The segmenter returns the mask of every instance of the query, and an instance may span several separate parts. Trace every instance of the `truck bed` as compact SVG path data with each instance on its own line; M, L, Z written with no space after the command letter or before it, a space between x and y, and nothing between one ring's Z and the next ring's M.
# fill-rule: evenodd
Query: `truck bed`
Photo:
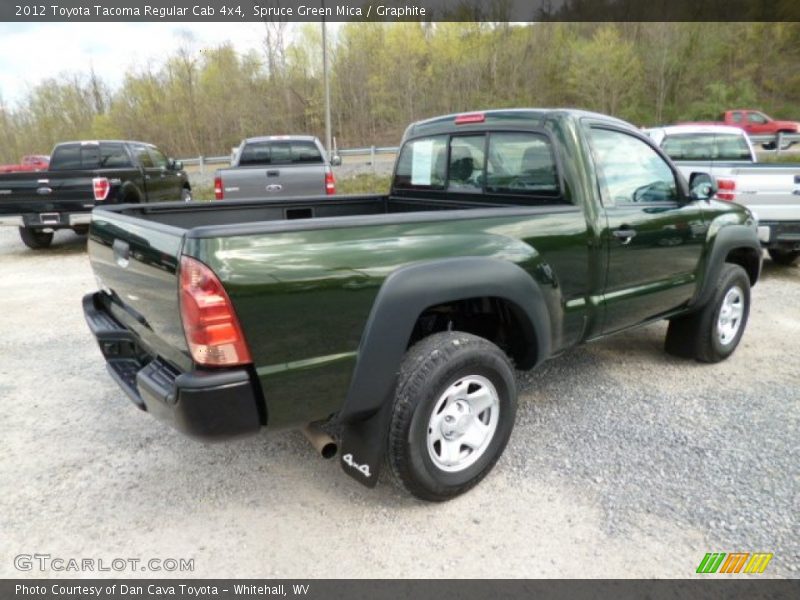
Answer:
M131 205L104 208L121 214L185 230L224 226L231 235L237 231L231 226L238 226L249 229L265 222L385 215L390 214L447 210L489 209L493 208L519 206L461 200L402 198L383 195L353 195L347 196L301 198L267 203L248 200L201 203L168 203L148 205ZM551 210L556 207L551 206L543 207Z

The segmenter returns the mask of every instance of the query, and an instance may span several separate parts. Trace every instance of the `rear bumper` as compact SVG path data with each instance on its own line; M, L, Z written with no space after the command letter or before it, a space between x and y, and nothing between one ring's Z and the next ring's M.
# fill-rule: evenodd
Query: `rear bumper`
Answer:
M134 334L114 319L103 307L99 293L90 293L83 297L83 309L87 324L98 342L110 375L137 406L185 434L195 438L210 441L221 440L256 433L263 423L259 407L259 394L248 371L243 368L182 373L161 358L147 355L138 343Z
M48 228L54 229L65 228L69 228L82 225L88 225L91 221L91 212L68 213L55 211L44 213L28 213L17 215L0 215L0 226L11 226L41 229Z
M759 239L764 247L771 248L789 248L800 249L800 221L759 221L758 226L758 233Z

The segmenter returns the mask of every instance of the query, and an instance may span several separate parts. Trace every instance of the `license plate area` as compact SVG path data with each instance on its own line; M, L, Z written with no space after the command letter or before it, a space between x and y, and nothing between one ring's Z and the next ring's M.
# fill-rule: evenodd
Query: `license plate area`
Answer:
M40 223L44 225L57 225L61 223L60 213L41 213L39 216Z

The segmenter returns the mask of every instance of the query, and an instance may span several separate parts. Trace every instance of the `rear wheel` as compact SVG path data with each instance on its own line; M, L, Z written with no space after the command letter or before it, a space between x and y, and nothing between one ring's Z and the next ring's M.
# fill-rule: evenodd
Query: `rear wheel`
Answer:
M800 256L800 251L795 250L773 249L769 249L768 252L773 262L780 265L787 266L791 266Z
M461 332L447 332L433 335L421 341L409 350L401 367L394 403L388 446L388 462L395 480L413 495L428 501L444 501L466 492L486 476L503 452L513 427L516 409L516 390L513 369L507 356L497 346L482 338Z
M19 230L20 236L24 244L31 249L43 249L49 247L53 238L53 232L47 232L40 230L22 227L20 227Z
M699 361L711 363L722 361L734 352L743 334L749 316L750 300L750 280L743 268L738 265L727 263L723 266L711 298L700 310L689 315L670 320L665 346L667 352L680 357L693 358Z

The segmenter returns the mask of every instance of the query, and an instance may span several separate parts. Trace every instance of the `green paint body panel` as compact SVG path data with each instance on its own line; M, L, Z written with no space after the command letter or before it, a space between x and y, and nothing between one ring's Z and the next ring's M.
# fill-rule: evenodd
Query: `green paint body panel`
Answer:
M402 267L460 257L483 257L511 261L529 274L541 291L551 323L551 356L582 342L688 310L703 284L718 231L732 224L755 229L748 211L731 203L688 200L685 181L677 175L684 201L668 205L603 205L586 130L596 121L634 133L630 127L610 118L573 111L501 111L487 114L486 122L455 128L451 116L415 124L406 131L406 139L426 135L534 129L549 137L556 153L563 198L551 206L455 206L451 197L434 198L393 191L390 197L339 198L327 197L269 204L275 215L262 222L236 223L234 213L241 205L206 207L167 205L157 208L127 207L96 211L90 234L89 254L102 286L111 291L112 313L144 339L147 348L185 371L193 367L181 330L176 272L180 254L190 255L210 266L222 282L234 306L252 354L254 369L264 395L269 428L292 427L331 416L340 409L349 389L364 331L378 293L387 277ZM335 210L338 200L346 216L287 222L283 211L299 207L321 212ZM131 244L133 268L117 269L114 258L119 238ZM612 237L612 231L627 224L640 233L625 247ZM241 210L262 210L242 203ZM492 295L491 281L487 281L487 297Z

